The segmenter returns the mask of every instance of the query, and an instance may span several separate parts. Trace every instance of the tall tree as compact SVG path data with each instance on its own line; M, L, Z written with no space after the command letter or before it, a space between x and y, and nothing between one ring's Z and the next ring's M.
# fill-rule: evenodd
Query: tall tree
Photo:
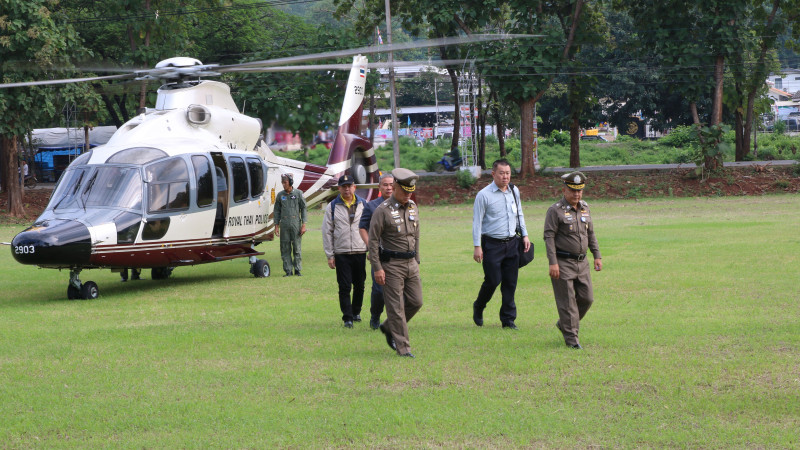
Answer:
M553 81L576 52L575 43L585 2L581 0L561 0L531 3L524 0L499 0L489 5L484 3L484 10L500 12L496 24L503 31L521 34L544 35L540 40L519 40L515 42L484 46L483 56L487 59L480 66L489 84L500 98L516 103L520 109L521 123L520 127L522 160L521 175L526 176L534 174L535 170L533 158L533 129L534 107L547 91ZM562 23L558 17L564 18Z
M0 77L4 83L38 80L49 78L65 78L64 68L71 66L69 55L81 53L80 41L74 29L53 11L57 0L0 0ZM64 88L46 87L22 87L0 90L0 109L3 113L3 118L0 122L1 157L4 169L2 176L8 193L9 213L13 216L24 216L21 185L17 183L18 143L27 132L43 121L56 114L56 98L60 94L69 99L81 98L87 94L81 86L70 85Z
M151 68L161 60L176 56L188 56L205 49L204 45L198 45L191 41L191 33L198 29L198 15L202 14L222 16L226 11L223 0L199 0L189 3L184 0L73 0L60 6L70 17L71 24L78 28L86 46L93 51L92 64L123 68ZM110 118L119 126L128 119L137 108L142 108L154 100L154 90L148 88L147 82L143 81L139 83L111 84L98 82L93 84L102 97ZM241 6L244 2L234 0L228 7Z
M656 2L642 2L630 0L628 4L643 45L659 56L660 64L675 82L671 88L689 101L689 107L700 138L705 168L716 169L721 163L720 141L714 136L720 136L723 100L723 83L726 59L739 50L737 43L738 37L736 25L746 14L749 0L710 0L703 2L688 0L667 0ZM710 111L706 112L709 128L704 130L698 104L706 95L712 99Z

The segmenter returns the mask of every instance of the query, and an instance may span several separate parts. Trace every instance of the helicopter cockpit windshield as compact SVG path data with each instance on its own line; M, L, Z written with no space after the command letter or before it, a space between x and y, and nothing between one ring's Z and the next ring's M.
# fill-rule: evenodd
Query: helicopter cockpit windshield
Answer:
M102 166L95 167L89 166L80 166L66 170L47 208L57 212L76 208L101 207L141 210L142 200L142 184L140 170L136 167Z

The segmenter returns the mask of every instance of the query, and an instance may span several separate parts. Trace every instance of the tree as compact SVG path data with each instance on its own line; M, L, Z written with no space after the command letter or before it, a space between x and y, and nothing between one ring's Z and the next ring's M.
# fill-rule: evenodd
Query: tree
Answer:
M0 76L5 83L65 77L63 68L70 67L69 55L82 53L79 39L73 27L65 22L64 18L53 11L56 0L0 0ZM2 141L1 158L4 169L3 178L8 194L9 213L14 217L24 216L21 185L17 183L18 143L27 132L56 113L55 103L59 93L67 100L86 97L87 93L82 86L70 85L63 88L49 87L20 87L0 90L0 109L3 113L3 119L0 123L0 137Z
M204 51L207 41L191 41L191 34L198 29L198 15L224 15L223 0L197 0L188 4L183 0L74 0L63 4L62 8L79 30L87 48L91 49L93 57L92 65L98 64L112 68L152 68L159 60ZM149 89L146 81L134 84L128 84L97 82L92 84L101 96L108 115L118 127L128 120L137 108L142 108L155 99L154 90ZM240 1L235 1L230 7L241 5ZM213 40L223 41L221 34ZM210 8L211 12L201 13Z
M705 136L718 136L721 125L723 101L723 83L726 59L741 50L737 45L739 37L736 24L745 17L749 0L711 0L704 2L696 2L689 0L666 0L658 2L646 2L630 1L629 6L634 22L641 34L641 42L659 56L660 64L671 78L681 82L672 84L672 89L688 100L694 123L697 127L704 155L704 166L712 171L721 165L721 152L716 139L706 141ZM703 121L697 104L704 96L711 96L711 109L707 113L709 128L703 130Z
M535 171L533 160L533 119L534 107L546 92L555 78L576 52L575 37L579 30L584 0L565 0L535 3L534 7L526 0L499 0L490 4L483 3L485 10L500 10L496 24L501 30L513 33L544 35L540 40L521 40L485 46L482 55L486 60L480 66L489 84L501 99L514 102L519 106L521 119L521 141L522 163L521 172L523 176L533 175Z

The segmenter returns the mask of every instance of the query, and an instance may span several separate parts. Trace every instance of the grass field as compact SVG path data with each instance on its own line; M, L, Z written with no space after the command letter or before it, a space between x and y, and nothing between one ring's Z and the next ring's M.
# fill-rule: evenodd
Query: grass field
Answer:
M321 248L321 211L314 211L304 246L304 277L282 278L277 244L262 245L275 275L264 280L251 277L245 259L176 270L171 280L120 283L110 271L85 271L81 279L97 281L102 297L93 301L66 301L67 273L16 265L6 246L0 254L3 292L0 309L0 447L391 447L625 447L800 448L800 307L797 283L800 278L800 196L785 196L629 201L594 201L589 197L604 258L604 271L593 274L596 301L581 326L582 352L567 349L554 325L557 318L541 236L546 203L525 203L524 208L537 253L537 259L522 271L517 296L519 331L501 330L498 317L499 291L487 309L483 329L471 324L471 307L483 274L471 257L471 206L422 208L422 270L425 306L409 325L415 360L395 356L365 320L350 331L341 326L334 271L328 269ZM7 241L23 227L0 227L0 241Z

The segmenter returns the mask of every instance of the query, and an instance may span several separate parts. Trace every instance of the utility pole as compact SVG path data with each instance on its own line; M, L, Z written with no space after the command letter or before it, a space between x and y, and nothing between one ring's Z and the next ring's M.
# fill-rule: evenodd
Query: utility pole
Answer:
M394 164L395 168L400 167L399 142L399 131L396 108L395 85L393 65L393 53L391 50L388 55L390 92L390 99L392 126L393 145L394 155ZM391 19L390 6L390 0L385 0L387 35L387 42L390 47L392 43Z

